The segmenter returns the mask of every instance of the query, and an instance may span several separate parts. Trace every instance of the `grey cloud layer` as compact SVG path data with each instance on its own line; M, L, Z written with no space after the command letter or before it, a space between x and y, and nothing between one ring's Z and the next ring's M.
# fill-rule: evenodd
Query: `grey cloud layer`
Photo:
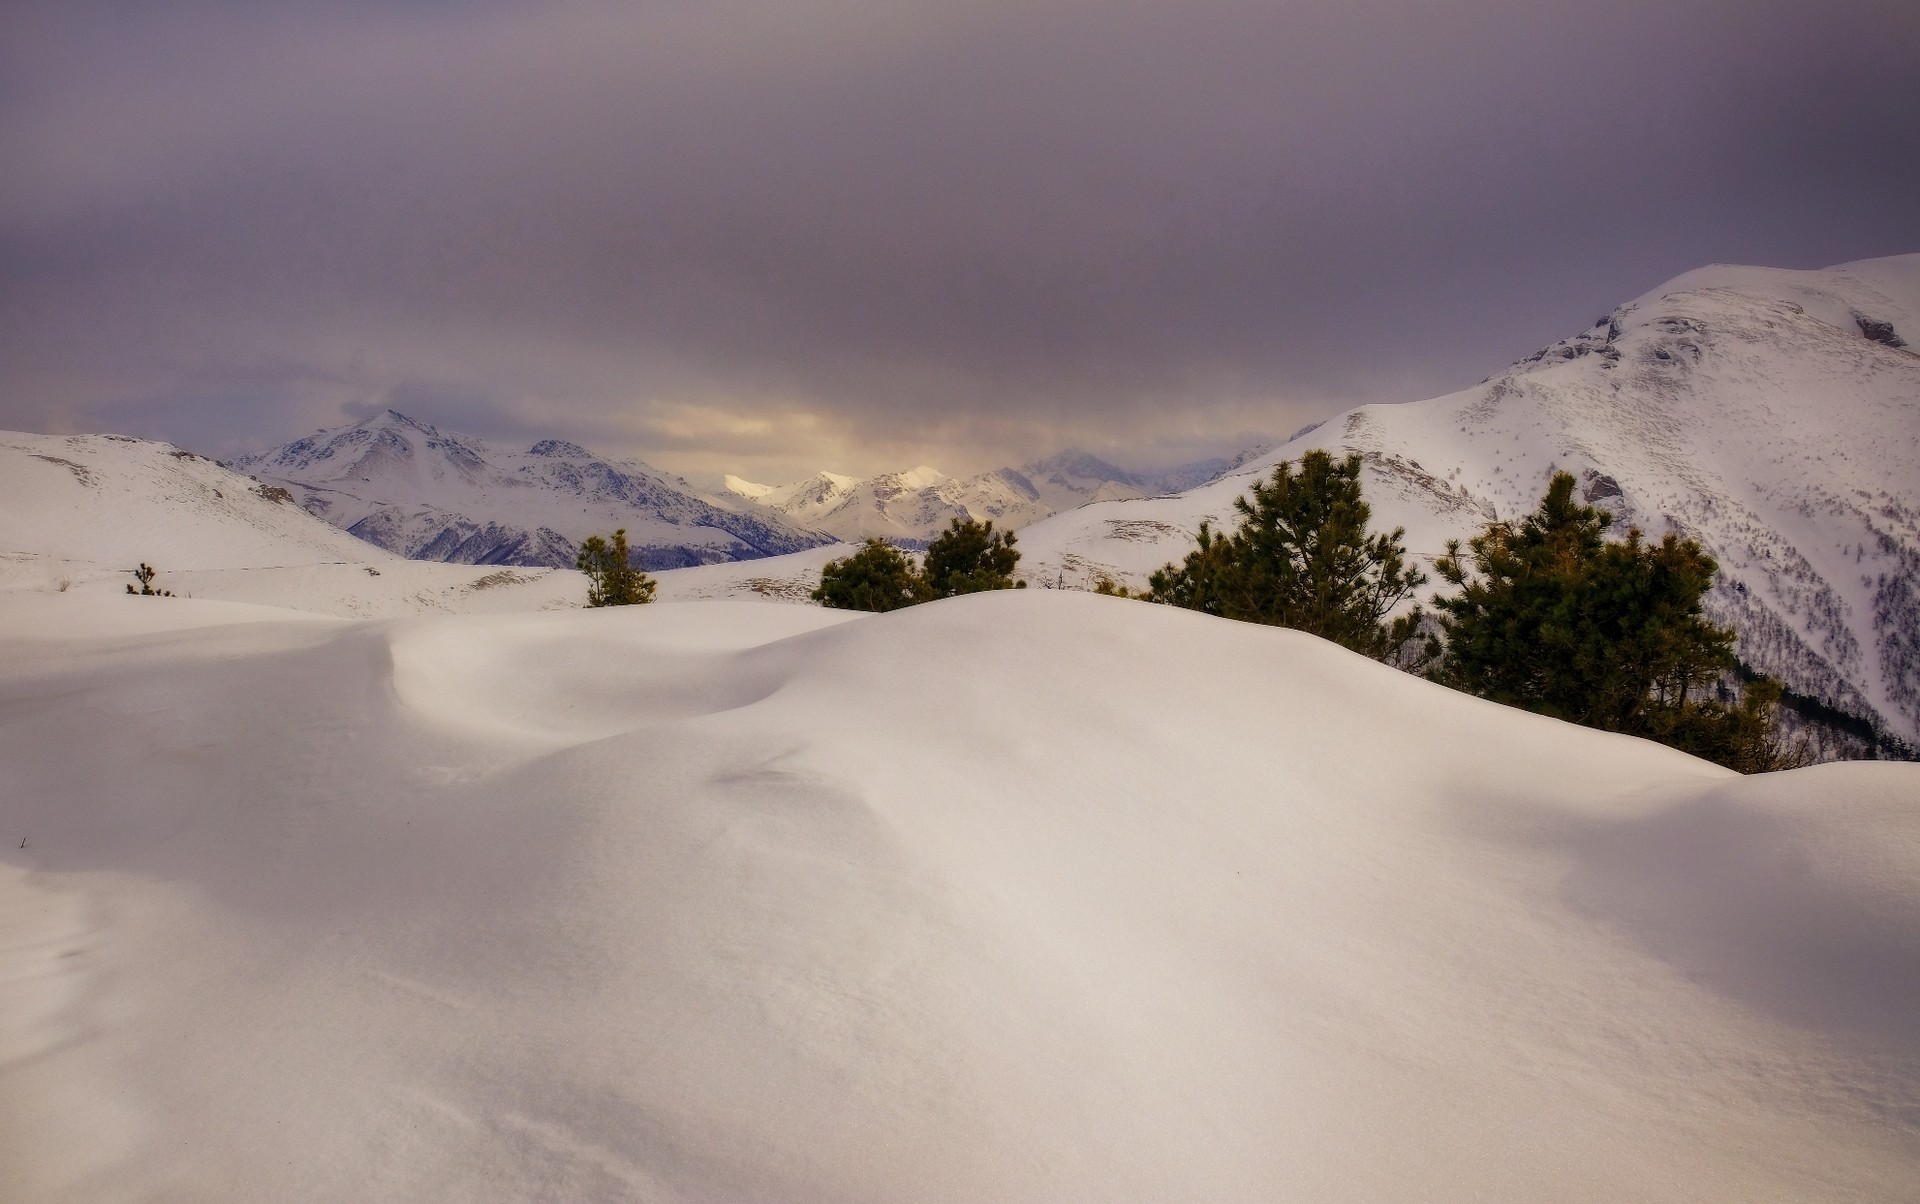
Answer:
M5 17L8 90L0 94L1 424L118 424L186 439L271 438L396 396L431 399L435 418L480 430L585 432L687 464L876 457L951 447L960 460L1081 443L1206 442L1206 431L1280 430L1346 402L1420 396L1464 385L1678 271L1719 259L1806 266L1920 248L1920 20L1906 3L1330 3L718 3L640 5L50 6Z

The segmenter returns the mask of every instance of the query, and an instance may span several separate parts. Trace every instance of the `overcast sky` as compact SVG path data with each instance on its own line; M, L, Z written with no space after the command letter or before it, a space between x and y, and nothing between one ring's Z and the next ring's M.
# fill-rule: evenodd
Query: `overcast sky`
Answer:
M0 427L51 431L118 430L221 453L278 442L391 405L454 430L515 441L553 434L697 475L728 469L762 479L929 464L964 472L1079 445L1138 466L1210 453L1368 401L1410 400L1463 388L1682 271L1714 261L1808 267L1920 249L1920 5L1910 0L1611 0L1573 4L1479 0L1194 0L1002 3L998 0L677 0L607 3L11 1L0 18Z

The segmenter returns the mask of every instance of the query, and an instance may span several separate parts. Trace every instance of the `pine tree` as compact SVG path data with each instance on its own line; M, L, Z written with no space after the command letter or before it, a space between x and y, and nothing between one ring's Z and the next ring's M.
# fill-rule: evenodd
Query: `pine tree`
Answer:
M1255 482L1248 497L1235 499L1241 522L1232 535L1222 535L1203 522L1195 548L1180 566L1169 564L1151 576L1148 599L1237 620L1295 628L1318 635L1375 658L1387 658L1410 639L1419 621L1418 612L1389 624L1385 618L1426 580L1423 574L1406 564L1402 528L1383 534L1368 533L1371 511L1361 494L1361 457L1351 454L1342 462L1317 449L1304 454L1297 468L1288 461L1276 466L1269 482Z
M1016 580L1011 576L1020 558L1013 533L995 531L993 522L954 518L946 530L929 545L924 561L922 573L927 593L931 598L942 598L977 592L1025 587L1025 582Z
M1573 501L1574 477L1558 472L1537 510L1518 523L1495 523L1470 541L1466 554L1455 540L1435 569L1459 591L1434 599L1445 640L1428 643L1433 679L1489 699L1601 729L1652 738L1745 772L1787 767L1801 758L1777 742L1773 719L1780 687L1763 679L1736 693L1724 685L1736 665L1733 630L1712 625L1701 608L1718 566L1696 543L1670 534L1654 545L1632 528L1622 542L1606 540L1611 514Z
M852 556L831 561L823 567L821 584L810 596L827 607L875 612L890 611L928 600L925 582L909 558L897 549L878 538L869 538Z
M658 583L631 564L631 555L624 529L618 529L610 541L600 535L591 536L582 543L576 561L577 568L587 575L589 585L587 605L593 607L645 604L652 601Z
M171 590L159 590L152 587L152 583L157 575L157 570L143 561L133 575L141 586L137 592L131 584L126 586L127 593L148 596L173 597Z

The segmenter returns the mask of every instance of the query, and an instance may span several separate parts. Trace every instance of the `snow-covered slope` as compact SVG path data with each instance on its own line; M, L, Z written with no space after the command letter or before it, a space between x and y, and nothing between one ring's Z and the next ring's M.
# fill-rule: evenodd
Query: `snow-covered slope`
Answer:
M651 569L785 554L828 541L755 507L746 513L695 494L689 484L638 462L602 458L567 440L542 440L523 453L499 448L388 411L356 425L330 430L233 463L235 467L293 491L308 510L368 541L409 558L471 564L570 567L581 539L624 527L641 562Z
M536 567L456 565L389 558L372 548L378 562L321 562L257 568L162 571L158 583L181 598L226 601L348 618L377 619L430 615L519 613L584 607L588 589L586 577L576 571ZM808 602L827 560L850 553L851 547L836 544L778 557L653 572L658 602L733 599L799 604ZM81 571L67 563L67 591L76 596L122 593L129 576L124 569ZM44 564L34 563L0 573L0 591L59 592Z
M111 435L53 436L0 431L0 584L49 584L107 573L127 581L126 573L144 561L165 570L214 569L245 570L328 561L386 562L395 558L307 515L286 490L267 486L171 445Z
M952 600L883 616L721 603L373 624L304 619L226 603L14 593L0 606L0 1147L8 1199L31 1203L176 1200L1079 1201L1912 1201L1920 1167L1920 767L1851 764L1745 780L1658 746L1563 725L1442 690L1299 634L1092 596L1031 590Z
M288 488L260 482L168 445L112 435L62 437L0 432L0 592L55 593L76 597L123 594L136 565L147 562L160 570L155 585L182 598L228 601L350 618L387 618L426 614L497 613L581 607L586 599L586 579L569 568L455 564L404 559L315 518L299 507ZM827 560L850 549L832 543L781 556L656 571L662 601L717 598L805 602Z
M1809 271L1717 266L1690 273L1618 309L1581 334L1545 349L1474 389L1420 403L1364 407L1333 419L1215 483L1176 498L1100 504L1047 520L1022 532L1023 569L1036 583L1086 585L1103 573L1133 582L1186 551L1201 520L1232 524L1231 504L1253 477L1311 448L1359 451L1367 460L1366 488L1381 526L1405 525L1410 550L1433 555L1494 519L1511 519L1533 509L1556 468L1578 473L1586 496L1654 534L1673 529L1702 542L1721 564L1711 609L1739 630L1742 659L1804 693L1913 743L1920 740L1920 316L1920 254Z
M877 536L907 543L930 541L955 518L992 521L1004 529L1017 529L1052 514L1094 501L1147 496L1188 488L1215 477L1237 464L1230 460L1209 460L1152 473L1133 473L1081 452L1070 451L1017 468L1002 468L965 478L951 478L928 466L862 479L823 471L803 481L772 487L728 475L723 484L729 492L806 525L851 541Z

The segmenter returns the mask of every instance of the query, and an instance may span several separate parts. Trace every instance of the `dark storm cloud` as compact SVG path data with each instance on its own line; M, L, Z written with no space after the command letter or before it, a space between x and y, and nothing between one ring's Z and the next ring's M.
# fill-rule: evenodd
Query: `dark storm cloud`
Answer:
M691 467L878 467L911 456L959 467L1070 443L1195 451L1253 429L1280 432L1348 403L1408 399L1461 387L1680 271L1714 260L1808 266L1920 248L1920 19L1908 2L1332 3L679 2L632 5L66 5L13 11L4 37L0 424L128 428L189 441L267 440L398 398L481 433L567 432Z

